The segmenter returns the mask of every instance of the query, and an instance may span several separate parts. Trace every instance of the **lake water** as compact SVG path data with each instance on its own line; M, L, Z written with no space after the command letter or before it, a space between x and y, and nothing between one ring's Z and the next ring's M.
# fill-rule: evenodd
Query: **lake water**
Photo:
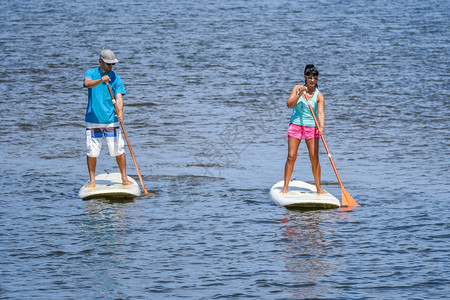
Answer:
M450 293L449 189L450 149L449 52L450 5L448 1L242 1L136 1L20 1L4 1L0 13L0 94L2 162L0 221L0 299L332 299L445 299ZM320 71L319 86L326 99L326 139L346 190L362 205L352 210L291 211L274 205L268 194L270 187L282 178L287 149L285 137L291 111L285 105L293 85L302 82L304 65L314 63ZM114 68L126 84L124 123L147 189L159 197L138 197L134 201L80 200L76 193L88 178L84 150L84 116L88 90L81 88L85 70L98 66L98 53L105 47L113 49L120 61ZM321 146L323 187L340 198L340 188L325 152ZM302 141L293 177L313 183L306 147ZM115 162L104 149L99 159L97 173L118 171ZM128 173L137 179L137 173L128 153Z

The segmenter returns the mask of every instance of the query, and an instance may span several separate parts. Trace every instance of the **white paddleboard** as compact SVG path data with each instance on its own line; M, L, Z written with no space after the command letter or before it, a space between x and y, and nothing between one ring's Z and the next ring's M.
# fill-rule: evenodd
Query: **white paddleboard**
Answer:
M277 205L292 209L323 209L338 208L341 206L339 200L330 193L324 194L318 194L315 185L300 181L295 180L290 182L288 193L284 194L280 193L284 185L284 181L280 181L273 185L270 191L270 195L272 199Z
M127 176L128 180L132 182L132 185L122 185L121 173L111 173L107 174L100 174L95 177L96 182L96 186L93 188L86 188L86 186L89 182L89 181L84 184L80 189L77 195L84 200L94 198L131 198L135 197L140 196L141 193L140 188L136 181L131 177Z

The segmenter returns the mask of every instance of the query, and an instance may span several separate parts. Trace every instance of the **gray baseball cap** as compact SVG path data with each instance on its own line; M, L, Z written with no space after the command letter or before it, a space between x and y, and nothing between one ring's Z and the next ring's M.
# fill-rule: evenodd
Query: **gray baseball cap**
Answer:
M105 49L101 51L100 55L100 59L104 61L106 63L117 63L118 61L113 51L112 51L108 49Z

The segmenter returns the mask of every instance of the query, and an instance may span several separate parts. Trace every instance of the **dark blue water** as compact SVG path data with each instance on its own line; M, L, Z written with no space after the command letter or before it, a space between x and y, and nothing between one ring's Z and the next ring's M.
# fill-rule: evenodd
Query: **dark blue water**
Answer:
M221 1L123 1L11 1L2 5L0 29L0 140L3 151L1 169L2 204L0 208L0 299L232 299L446 299L449 293L449 171L450 152L449 51L450 4L446 1ZM301 83L304 66L313 62L320 70L319 86L326 100L326 139L345 187L362 206L353 210L291 211L275 206L267 193L272 185L282 179L287 149L285 135L291 111L284 106L294 84ZM123 78L128 92L125 98L125 126L147 188L160 196L113 202L103 199L83 201L77 197L77 191L88 178L84 150L84 115L88 92L81 87L85 70L98 66L98 53L105 47L113 49L120 61L113 69ZM325 152L321 149L323 187L340 198L340 188ZM292 177L313 182L304 142ZM114 160L103 151L98 163L98 171L118 171ZM137 179L137 173L128 154L128 173Z

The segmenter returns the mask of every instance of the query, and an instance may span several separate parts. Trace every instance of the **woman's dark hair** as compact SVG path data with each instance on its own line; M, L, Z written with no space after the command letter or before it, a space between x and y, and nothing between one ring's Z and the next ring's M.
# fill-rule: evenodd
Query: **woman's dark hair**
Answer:
M319 77L319 72L316 67L312 64L307 64L304 71L304 76L310 76L310 75ZM318 88L318 84L316 82L316 88ZM305 81L305 86L306 84L306 79Z

